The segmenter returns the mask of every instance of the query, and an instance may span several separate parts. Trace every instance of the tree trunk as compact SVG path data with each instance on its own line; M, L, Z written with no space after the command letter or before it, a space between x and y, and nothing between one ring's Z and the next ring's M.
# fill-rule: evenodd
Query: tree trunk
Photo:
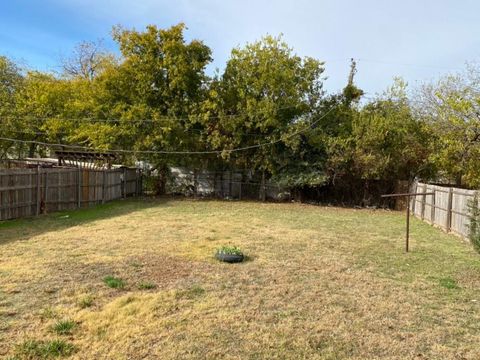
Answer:
M168 168L166 166L162 166L159 170L159 175L156 182L155 189L155 195L158 196L165 195L166 191L166 187L167 177Z
M455 178L455 184L456 186L461 187L462 183L462 173L458 173Z
M198 169L195 168L193 172L194 179L194 198L196 199L198 195Z
M263 170L262 173L261 183L260 196L261 201L264 202L266 201L266 193L265 176L265 170Z
M35 154L36 144L32 143L31 143L29 147L29 157L32 158L36 155Z

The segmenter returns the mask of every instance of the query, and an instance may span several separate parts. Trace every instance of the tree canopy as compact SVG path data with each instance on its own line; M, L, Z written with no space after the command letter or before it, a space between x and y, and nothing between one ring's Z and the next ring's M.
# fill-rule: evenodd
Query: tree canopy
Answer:
M172 165L183 165L197 169L232 169L250 172L291 188L302 189L355 181L364 182L410 180L416 177L457 182L461 186L478 186L480 182L480 77L477 67L472 67L464 74L446 76L437 82L423 86L411 101L406 83L397 78L384 94L366 98L364 93L355 83L356 65L354 59L344 89L328 95L324 90L325 64L322 60L297 55L281 37L266 36L257 41L233 49L223 69L209 77L206 70L212 59L212 50L200 40L186 40L184 23L164 29L151 25L141 31L114 26L112 35L118 46L118 55L105 50L99 42L81 42L71 55L61 61L63 71L59 73L38 72L21 66L4 56L0 56L0 137L29 141L28 144L0 141L0 157L43 156L53 149L34 142L82 146L98 150L125 150L122 161L129 163L144 161L163 173Z

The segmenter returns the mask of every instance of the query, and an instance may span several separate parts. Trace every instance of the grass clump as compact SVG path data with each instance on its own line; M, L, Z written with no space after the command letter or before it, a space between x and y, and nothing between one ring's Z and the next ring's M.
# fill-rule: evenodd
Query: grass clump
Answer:
M75 321L68 319L64 319L66 320L61 320L56 322L51 328L51 330L59 335L70 335L77 325Z
M41 311L40 316L43 319L54 319L56 316L57 318L57 312L54 308L50 307L47 307Z
M441 286L447 289L454 290L452 289L457 289L459 288L455 279L453 279L448 277L446 278L441 278L439 281L440 286Z
M239 256L243 255L243 253L241 249L235 246L223 246L218 249L217 250L217 254L234 255L239 255Z
M138 288L141 290L148 290L155 289L157 285L151 282L141 282L138 284Z
M78 300L78 306L82 309L88 308L92 306L94 302L94 298L92 296L88 295L86 295Z
M116 289L122 289L125 287L125 283L122 279L114 277L115 276L106 276L103 280L103 281L108 287Z
M16 358L31 359L47 359L61 357L66 357L72 355L75 351L75 346L63 340L57 339L53 340L46 341L32 340L28 340L18 345L16 349Z

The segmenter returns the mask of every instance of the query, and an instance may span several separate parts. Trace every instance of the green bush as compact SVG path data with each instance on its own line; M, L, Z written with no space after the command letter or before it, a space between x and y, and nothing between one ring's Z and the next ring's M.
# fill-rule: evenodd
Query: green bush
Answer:
M235 246L222 246L221 248L217 249L217 254L234 255L243 255L243 253L240 248L239 248Z

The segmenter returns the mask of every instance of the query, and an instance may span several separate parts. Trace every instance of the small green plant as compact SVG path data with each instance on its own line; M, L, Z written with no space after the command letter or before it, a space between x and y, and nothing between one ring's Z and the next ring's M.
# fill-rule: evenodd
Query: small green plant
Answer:
M84 296L78 300L78 306L83 309L91 307L93 305L94 299L92 296L88 295Z
M474 197L468 204L469 216L470 220L469 229L469 238L472 244L476 251L480 253L480 215L479 198L479 194L475 193Z
M149 282L141 282L138 284L138 288L141 290L148 290L156 288L156 284Z
M70 335L74 329L77 325L75 321L68 319L64 319L66 320L61 320L56 322L51 328L51 330L59 335Z
M223 246L218 249L217 250L217 254L234 255L243 255L243 253L240 248L239 248L235 246Z
M122 279L111 276L108 276L103 279L103 280L106 285L111 288L118 289L122 289L125 287L125 283Z
M62 340L56 339L48 341L31 340L27 340L20 344L16 348L16 356L21 358L32 359L46 359L58 357L64 357L72 355L75 351L75 347L71 344Z
M457 289L459 288L457 284L456 280L448 277L449 278L441 278L439 281L440 285L445 288L450 289Z

